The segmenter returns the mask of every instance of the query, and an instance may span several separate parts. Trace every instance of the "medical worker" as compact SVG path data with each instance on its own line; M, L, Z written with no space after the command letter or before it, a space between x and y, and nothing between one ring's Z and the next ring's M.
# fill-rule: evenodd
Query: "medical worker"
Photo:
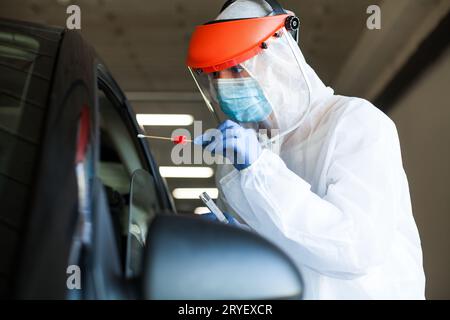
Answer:
M223 155L231 163L218 166L216 180L220 193L220 205L256 232L274 242L294 260L305 280L305 299L423 299L425 281L419 235L412 213L407 178L403 169L399 141L395 125L388 117L366 100L336 95L331 88L325 86L305 60L296 42L299 20L292 12L286 11L275 1L238 0L227 2L216 20L197 27L192 36L188 51L187 64L209 108L220 121L219 129L223 138L206 134L194 140L214 155Z

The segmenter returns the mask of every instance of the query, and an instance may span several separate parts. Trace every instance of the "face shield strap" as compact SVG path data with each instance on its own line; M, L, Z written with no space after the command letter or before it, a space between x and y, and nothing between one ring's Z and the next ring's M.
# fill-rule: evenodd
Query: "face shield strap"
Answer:
M290 16L286 18L285 27L288 32L289 30L289 32L296 42L298 43L299 39L299 35L300 21L298 17L294 16Z

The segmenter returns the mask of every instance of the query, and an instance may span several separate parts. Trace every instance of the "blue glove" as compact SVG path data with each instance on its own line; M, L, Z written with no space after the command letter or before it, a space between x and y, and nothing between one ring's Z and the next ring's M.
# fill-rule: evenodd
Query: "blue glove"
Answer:
M224 216L226 217L228 221L228 225L234 226L242 229L249 230L251 229L246 225L239 222L232 216L229 214L225 212L224 211ZM219 221L215 215L211 212L208 213L200 215L201 218L205 220L212 221Z
M214 155L219 154L228 158L236 169L240 171L247 168L256 161L262 152L257 136L254 130L244 128L238 124L230 120L226 120L217 129L220 130L222 139L216 139L216 135L207 133L194 139L194 143L202 146L206 150L210 152Z
M219 221L216 216L216 215L211 212L208 213L200 215L203 219L210 221ZM227 219L228 220L228 224L232 225L236 225L239 224L235 218L229 214L228 213L224 213L224 215Z

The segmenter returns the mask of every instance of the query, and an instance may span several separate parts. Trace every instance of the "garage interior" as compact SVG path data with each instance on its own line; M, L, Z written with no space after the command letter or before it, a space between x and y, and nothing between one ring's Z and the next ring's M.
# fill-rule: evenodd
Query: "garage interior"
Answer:
M325 83L335 89L336 94L362 97L371 101L393 119L399 131L405 169L409 180L414 215L421 235L427 279L427 299L450 299L450 197L448 185L450 178L450 90L450 51L448 43L450 0L280 0L283 6L297 13L301 20L300 46L306 59ZM216 127L215 121L209 113L184 63L189 38L194 26L213 19L223 4L223 0L170 0L160 1L130 0L38 0L1 0L0 5L0 16L50 25L66 26L66 7L72 3L81 7L81 34L94 46L129 99L147 134L169 137L177 127L193 132L192 120L202 121L203 129ZM195 172L172 172L173 163L170 156L173 145L164 141L150 140L150 144L157 163L161 166L171 192L186 188L215 188L213 167ZM145 125L145 114L188 115L185 125ZM177 209L183 213L201 212L202 203L198 198L174 192ZM379 5L382 13L382 30L369 30L366 26L367 15L366 10L369 5Z

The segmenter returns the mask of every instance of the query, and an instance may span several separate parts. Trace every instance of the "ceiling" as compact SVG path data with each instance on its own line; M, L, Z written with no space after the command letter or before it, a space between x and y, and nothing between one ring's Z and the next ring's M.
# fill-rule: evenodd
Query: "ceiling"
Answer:
M148 97L139 101L131 100L136 113L183 113L192 114L196 120L202 120L205 129L215 125L207 111L184 64L188 41L194 26L213 19L222 5L223 0L166 0L162 1L128 0L86 0L78 1L56 0L1 0L0 5L0 16L60 26L64 26L67 15L65 11L70 2L81 7L81 32L103 59L122 88L134 98L134 93L145 92ZM307 60L326 84L334 87L339 93L357 95L367 98L373 98L393 76L421 41L447 11L450 1L444 0L281 0L283 6L297 13L301 21L300 46ZM370 31L366 28L367 6L377 4L382 8L382 30ZM170 156L172 145L166 142L150 141L159 165L173 165ZM169 187L214 187L214 179L168 179ZM179 210L190 212L202 203L198 200L180 200L176 203ZM175 127L146 127L146 131L154 135L170 136ZM155 99L154 92L161 94Z
M162 1L128 0L88 0L76 1L54 0L2 0L0 6L2 16L53 25L64 26L67 15L65 9L70 2L80 6L81 10L82 27L81 32L106 62L123 88L128 91L177 91L194 90L194 86L184 64L186 51L190 35L195 25L211 20L216 16L224 0L166 0ZM377 4L381 0L345 0L341 1L331 0L309 0L293 1L284 0L281 4L300 15L302 27L301 47L309 61L316 69L325 82L330 83L338 73L340 67L364 30L367 16L365 12L369 4Z

